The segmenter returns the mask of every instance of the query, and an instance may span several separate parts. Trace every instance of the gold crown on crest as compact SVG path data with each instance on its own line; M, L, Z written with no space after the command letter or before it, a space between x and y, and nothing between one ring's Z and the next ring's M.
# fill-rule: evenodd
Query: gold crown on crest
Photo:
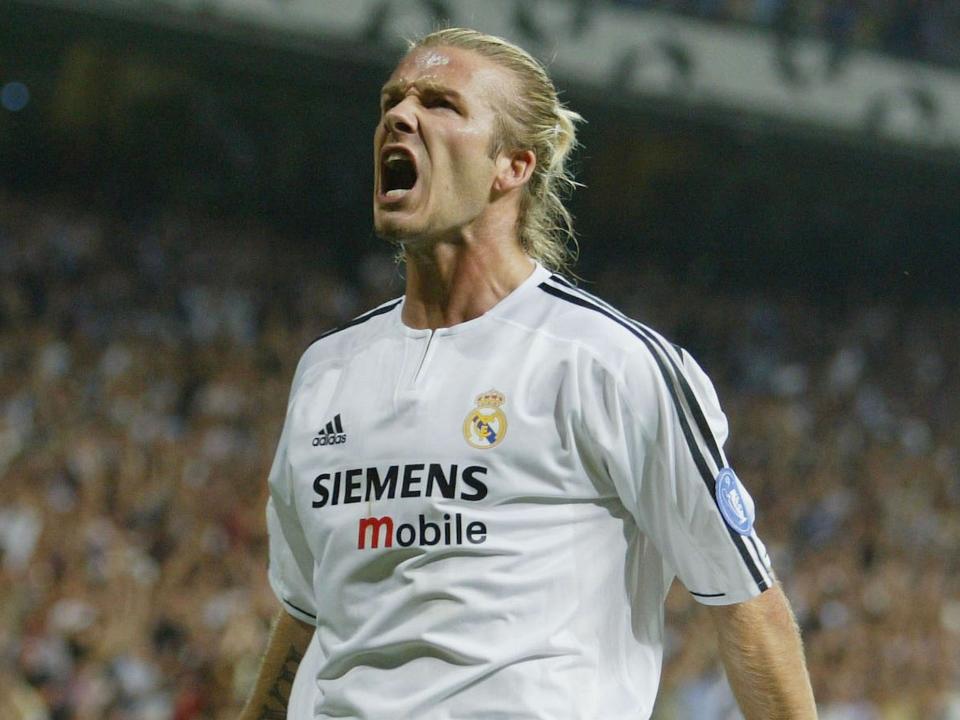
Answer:
M505 395L495 389L491 389L478 395L476 399L476 403L478 407L498 408L505 402Z

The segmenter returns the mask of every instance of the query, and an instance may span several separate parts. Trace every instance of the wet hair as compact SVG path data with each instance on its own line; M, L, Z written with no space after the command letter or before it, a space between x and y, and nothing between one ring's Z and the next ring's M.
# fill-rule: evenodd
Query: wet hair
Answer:
M516 91L502 94L502 113L498 115L498 126L491 155L505 149L531 150L536 155L536 164L529 182L524 186L518 221L519 236L525 252L549 269L557 271L569 270L578 255L572 217L562 201L577 186L567 165L570 154L577 145L575 123L584 120L579 114L567 108L560 102L557 91L542 64L523 49L498 37L463 28L447 28L433 32L411 43L410 52L420 48L451 47L473 51L491 60L512 73L516 81Z

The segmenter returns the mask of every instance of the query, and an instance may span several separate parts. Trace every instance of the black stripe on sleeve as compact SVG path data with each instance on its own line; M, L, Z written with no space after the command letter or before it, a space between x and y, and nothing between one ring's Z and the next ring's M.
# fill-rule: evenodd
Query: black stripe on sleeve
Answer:
M646 335L616 314L587 299L567 292L544 282L539 285L542 290L557 298L603 315L626 329L643 342L656 362L675 407L682 431L692 458L711 496L716 504L716 481L695 439L670 373L650 339ZM761 592L770 587L753 559L743 537L727 524L721 517L721 521L726 529L748 570Z
M577 287L561 276L554 274L550 279L568 288L574 293L604 308L621 320L643 333L661 349L663 355L670 363L699 430L705 441L718 469L725 467L726 463L719 444L709 425L698 399L689 384L684 373L664 344L668 342L651 329L624 314L601 299ZM762 556L756 543L752 537L746 536L754 550L757 560L761 565L766 566L767 560ZM683 348L674 343L669 343L680 359L680 364L683 364Z
M722 592L718 593L700 593L688 590L689 593L697 597L711 598L716 597L722 597L727 594Z
M649 328L623 314L605 302L587 292L573 286L568 280L557 275L552 275L551 279L569 288L604 308L642 333L658 346L671 365L687 404L690 409L697 426L718 469L722 469L726 464L724 460L718 443L711 429L700 404L680 367L665 347L659 336ZM683 349L678 345L670 343L682 362Z
M309 617L315 621L317 616L313 614L306 611L285 598L284 597L283 602L295 610L304 615Z
M375 317L386 313L392 310L402 302L401 298L363 314L344 324L324 332L313 341L314 343L320 340L347 329L363 323Z
M704 439L718 469L722 469L726 464L721 453L719 445L706 418L701 406L687 380L684 374L670 355L664 349L664 354L672 365L676 377L699 430ZM638 328L662 348L657 337L640 324Z

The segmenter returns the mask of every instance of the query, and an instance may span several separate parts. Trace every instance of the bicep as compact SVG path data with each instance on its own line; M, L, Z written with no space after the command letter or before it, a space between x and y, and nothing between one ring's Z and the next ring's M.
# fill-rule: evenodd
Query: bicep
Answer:
M692 594L705 604L727 604L744 600L766 590L772 582L767 553L752 527L753 502L727 465L722 449L727 433L726 420L709 379L692 359L660 344L647 353L634 353L612 392L608 387L605 394L616 399L603 405L599 421L607 431L605 462L620 497L657 549Z
M268 577L271 588L286 611L302 623L316 623L317 613L312 580L313 576L313 557L295 512L272 495L268 500L266 511L267 520L269 556Z

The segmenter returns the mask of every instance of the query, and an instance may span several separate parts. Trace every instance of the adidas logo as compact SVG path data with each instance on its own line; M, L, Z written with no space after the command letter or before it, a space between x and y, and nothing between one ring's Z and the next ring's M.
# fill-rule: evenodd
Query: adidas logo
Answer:
M347 436L344 432L341 420L341 415L338 413L333 420L329 421L324 428L317 432L316 436L312 440L313 447L341 444L346 442Z

